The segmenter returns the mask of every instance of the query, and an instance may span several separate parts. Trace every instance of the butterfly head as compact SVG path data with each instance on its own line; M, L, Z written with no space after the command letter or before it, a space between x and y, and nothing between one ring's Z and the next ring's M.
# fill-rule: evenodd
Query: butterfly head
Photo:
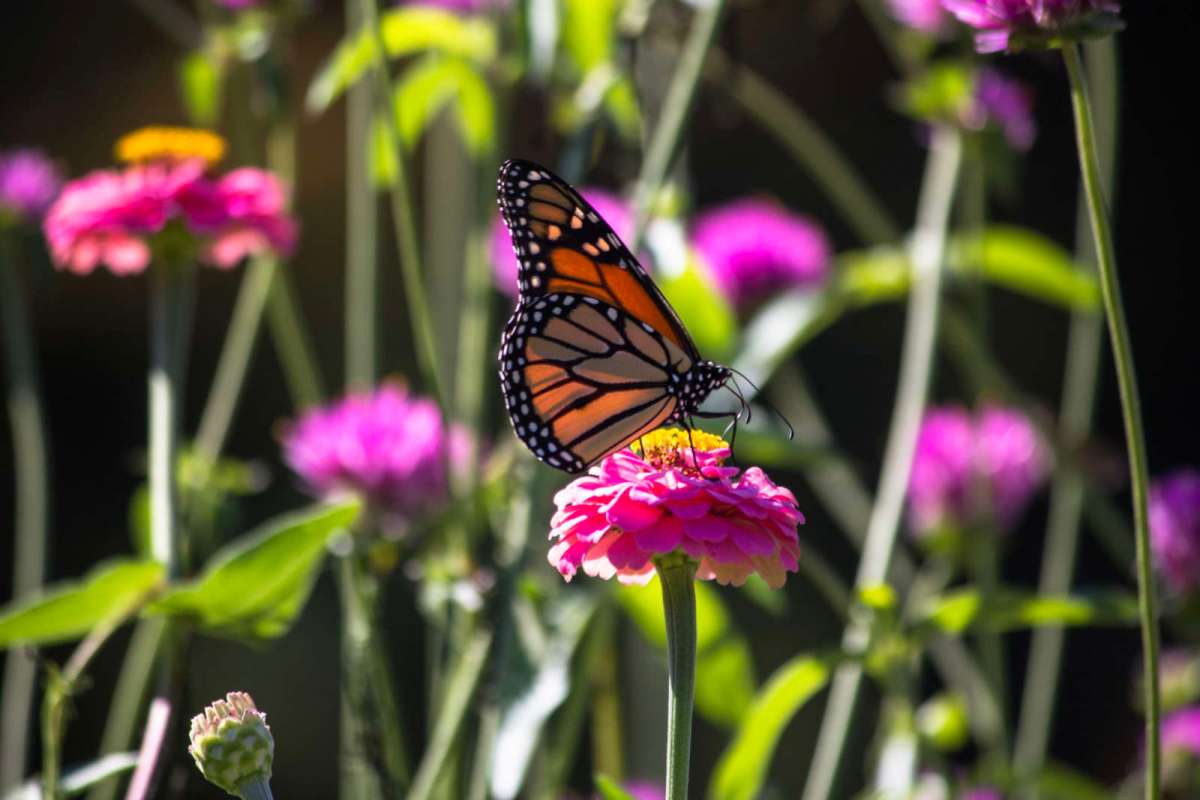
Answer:
M711 392L727 383L732 374L729 368L709 360L703 360L695 363L688 372L681 394L682 405L690 410L695 410L708 397Z

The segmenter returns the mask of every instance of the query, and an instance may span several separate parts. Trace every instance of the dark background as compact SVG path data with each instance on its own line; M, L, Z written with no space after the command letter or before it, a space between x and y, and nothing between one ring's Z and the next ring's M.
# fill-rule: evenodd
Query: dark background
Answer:
M1139 366L1152 472L1199 462L1195 248L1185 244L1193 222L1195 61L1196 5L1186 0L1126 0L1120 46L1122 102L1116 231L1121 275ZM99 272L85 279L49 272L38 238L25 248L36 272L33 309L52 443L54 501L51 577L76 577L102 558L129 551L127 509L145 440L146 282ZM0 147L36 145L64 162L73 176L109 163L115 138L140 125L184 122L173 75L180 51L130 3L49 1L9 8L0 38ZM917 131L886 99L897 76L853 2L735 2L723 29L722 45L792 97L838 141L899 220L911 220L924 154ZM324 579L295 631L258 653L207 640L194 647L191 704L195 709L230 688L247 688L269 712L278 740L275 788L280 797L331 797L336 781L337 610L332 586ZM1071 632L1052 747L1053 755L1106 781L1117 781L1136 760L1140 724L1130 705L1130 678L1139 649L1135 630ZM344 134L341 105L322 117L303 119L295 205L304 228L293 270L328 384L341 376ZM873 485L894 391L901 309L892 305L854 314L806 348L800 357L841 442ZM728 100L708 86L688 133L688 170L699 207L749 193L770 193L826 223L840 250L859 245L802 172ZM1039 137L1020 169L1020 200L992 207L993 217L1038 229L1069 247L1073 241L1077 171L1065 76L1058 59L1031 56L1000 61L1036 86ZM1005 366L1050 409L1057 406L1067 319L1062 312L993 290L992 343ZM247 501L246 517L253 522L301 501L279 458L273 426L291 410L270 342L262 340L227 452L265 460L276 477L266 492ZM754 642L761 676L794 652L835 642L837 624L801 581L787 585L793 612L785 632L735 595L730 600ZM185 420L195 430L240 275L201 270ZM98 660L92 689L81 695L67 741L67 764L89 758L95 750L124 640L117 639ZM321 3L296 32L293 93L297 98L342 31L341 4ZM398 581L389 601L392 636L410 707L419 697L421 638L408 588ZM384 372L413 373L393 251L382 244ZM1036 583L1046 503L1043 495L1011 538L1006 578L1026 586ZM786 734L774 769L788 795L798 792L821 708L818 702ZM810 518L803 537L851 573L853 554L798 478L788 477ZM1112 370L1105 364L1097 416L1097 444L1119 456L1122 432ZM508 136L532 149L510 153L556 163L556 140L519 108ZM1079 583L1127 580L1085 535ZM0 435L0 520L12 519L10 441L7 426ZM701 722L695 759L701 781L726 740ZM935 400L967 399L952 367L939 363ZM8 522L0 525L0 598L10 595ZM624 156L595 171L602 178L628 181L637 159ZM1028 637L1014 636L1012 679L1018 692Z

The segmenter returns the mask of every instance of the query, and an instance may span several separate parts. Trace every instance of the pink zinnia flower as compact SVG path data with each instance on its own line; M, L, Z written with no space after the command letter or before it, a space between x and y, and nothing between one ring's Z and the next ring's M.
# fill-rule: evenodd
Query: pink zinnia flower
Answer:
M490 252L496 286L504 293L515 298L518 291L518 265L509 232L498 212L492 226ZM579 189L581 195L610 226L623 241L627 241L633 232L633 213L629 205L615 195L605 190L592 187Z
M1200 757L1200 706L1191 706L1173 712L1165 716L1161 724L1161 740L1163 752L1170 754L1172 751L1185 753L1195 757Z
M1200 471L1185 469L1173 472L1153 482L1149 492L1149 522L1152 550L1159 570L1172 590L1180 594L1190 592L1200 584Z
M461 463L468 445L467 433L455 427L448 430L434 401L413 397L403 385L385 384L373 391L349 395L325 407L309 411L285 430L283 437L284 460L302 479L312 493L325 499L347 494L362 496L374 511L386 517L407 519L437 506L447 496L448 482L445 465Z
M1018 410L987 406L977 416L960 407L932 408L926 414L919 433L908 488L911 527L916 534L923 535L943 526L964 526L994 519L1001 531L1010 528L1047 476L1050 458L1046 448L1030 421Z
M1038 41L1085 28L1099 19L1114 16L1119 10L1119 4L1114 0L942 0L943 6L965 24L976 29L976 50L982 53L997 52L1008 49L1014 35Z
M944 31L950 19L940 0L888 0L888 4L893 15L899 22L912 29L931 35L935 35Z
M296 237L296 224L288 214L286 193L282 184L272 173L253 168L241 168L228 173L217 182L215 189L216 198L222 208L224 221L207 252L207 259L219 267L230 268L247 256L270 252L282 255L289 254L294 245Z
M552 517L550 538L556 540L547 558L569 582L581 567L586 574L605 579L615 577L623 583L646 584L654 573L653 557L681 550L699 563L697 578L740 585L755 571L774 589L784 585L786 573L797 571L799 552L797 526L805 521L790 490L775 485L758 466L739 474L738 468L722 466L731 451L720 437L693 431L691 443L686 432L665 428L642 437L646 447L642 456L628 449L613 454L555 495L556 514Z
M743 199L713 209L697 217L692 230L692 244L716 286L733 305L743 310L776 290L814 285L824 281L829 268L830 246L823 229L811 219L791 212L775 203L758 199Z
M61 188L63 179L57 167L39 151L30 149L0 152L0 224L8 217L27 222L39 220Z

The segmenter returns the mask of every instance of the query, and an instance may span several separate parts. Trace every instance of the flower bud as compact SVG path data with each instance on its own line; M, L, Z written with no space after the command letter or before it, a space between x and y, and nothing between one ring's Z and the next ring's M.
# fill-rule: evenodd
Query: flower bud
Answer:
M274 747L274 741L264 714L257 709L251 696L244 692L229 692L224 700L217 700L191 720L189 751L199 769L207 780L232 795L241 796L246 786L254 782L266 782L271 776Z

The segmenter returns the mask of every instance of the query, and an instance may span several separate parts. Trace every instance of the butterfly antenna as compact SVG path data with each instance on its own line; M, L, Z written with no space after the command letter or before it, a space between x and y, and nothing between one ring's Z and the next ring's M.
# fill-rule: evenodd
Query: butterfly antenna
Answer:
M743 373L737 370L730 368L731 373L741 378L747 382L754 391L757 399L781 420L788 430L788 439L792 441L795 437L795 432L794 428L786 416L782 414L776 406L766 399L761 389ZM744 397L741 402L746 403Z

